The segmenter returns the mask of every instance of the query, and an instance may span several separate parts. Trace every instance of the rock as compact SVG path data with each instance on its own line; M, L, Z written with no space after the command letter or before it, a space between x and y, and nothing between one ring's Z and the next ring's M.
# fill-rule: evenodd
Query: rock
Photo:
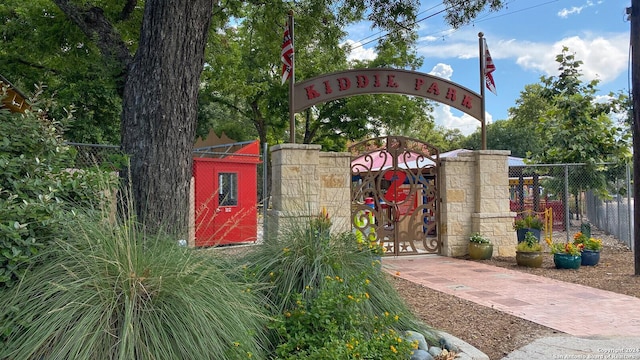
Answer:
M442 348L434 346L431 346L428 351L434 358L442 353Z
M408 330L410 331L405 331L404 339L409 342L418 341L418 349L423 350L426 352L429 348L426 340L424 335L420 333L413 331Z
M449 341L449 340L443 337L439 339L439 343L442 349L445 349L449 351L460 352L460 349Z
M413 351L412 355L410 359L411 360L434 360L433 356L428 352L424 350L419 349L414 351Z

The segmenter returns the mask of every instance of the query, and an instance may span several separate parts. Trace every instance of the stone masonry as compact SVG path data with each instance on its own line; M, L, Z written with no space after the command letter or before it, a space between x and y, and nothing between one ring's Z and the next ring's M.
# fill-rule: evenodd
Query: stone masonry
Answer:
M441 254L447 256L462 256L468 253L468 239L473 232L480 232L489 237L494 245L494 255L507 256L515 254L516 241L512 226L515 214L509 211L508 170L508 151L498 150L480 150L459 154L455 157L441 159L438 184L441 198L439 231L442 244ZM320 145L282 144L271 147L272 163L272 206L267 217L269 232L276 232L289 221L299 218L307 218L318 215L322 208L326 208L332 220L334 232L351 231L350 214L350 155L346 153L320 153Z

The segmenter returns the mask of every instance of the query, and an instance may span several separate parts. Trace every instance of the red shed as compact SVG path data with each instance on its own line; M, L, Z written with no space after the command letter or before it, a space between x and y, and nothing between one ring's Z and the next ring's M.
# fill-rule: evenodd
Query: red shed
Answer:
M195 247L222 245L245 242L253 242L257 240L257 166L260 162L259 149L259 141L253 141L196 148L195 153L204 157L194 158L195 222Z

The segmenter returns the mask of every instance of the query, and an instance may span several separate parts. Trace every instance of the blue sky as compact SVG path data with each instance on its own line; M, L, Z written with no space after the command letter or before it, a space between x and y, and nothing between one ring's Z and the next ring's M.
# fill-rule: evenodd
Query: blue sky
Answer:
M554 59L565 45L583 64L581 68L584 81L600 78L598 87L600 96L606 96L609 92L630 91L629 47L630 25L625 12L631 0L554 0L507 0L507 6L500 11L483 13L470 24L455 30L448 26L440 14L420 22L417 53L425 59L420 71L445 78L480 93L478 33L483 32L496 69L493 74L498 95L485 91L488 122L507 118L509 108L514 106L526 84L540 83L540 76L558 76L558 64ZM375 57L373 43L361 45L384 34L372 30L368 24L363 23L349 28L347 40L353 47L351 58L368 59ZM446 106L439 105L433 113L437 124L450 128L456 128L466 135L472 133L479 125L478 121ZM427 17L445 8L441 2L422 0L418 20Z

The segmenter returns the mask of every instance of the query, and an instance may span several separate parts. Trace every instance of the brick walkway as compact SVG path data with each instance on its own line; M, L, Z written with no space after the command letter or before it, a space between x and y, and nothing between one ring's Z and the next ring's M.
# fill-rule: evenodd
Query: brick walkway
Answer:
M432 255L422 256L386 257L382 259L383 268L391 274L435 290L502 311L511 315L519 317L574 336L640 336L640 299L638 298L575 284L469 261ZM585 313L585 308L595 310ZM585 326L585 314L589 325Z

